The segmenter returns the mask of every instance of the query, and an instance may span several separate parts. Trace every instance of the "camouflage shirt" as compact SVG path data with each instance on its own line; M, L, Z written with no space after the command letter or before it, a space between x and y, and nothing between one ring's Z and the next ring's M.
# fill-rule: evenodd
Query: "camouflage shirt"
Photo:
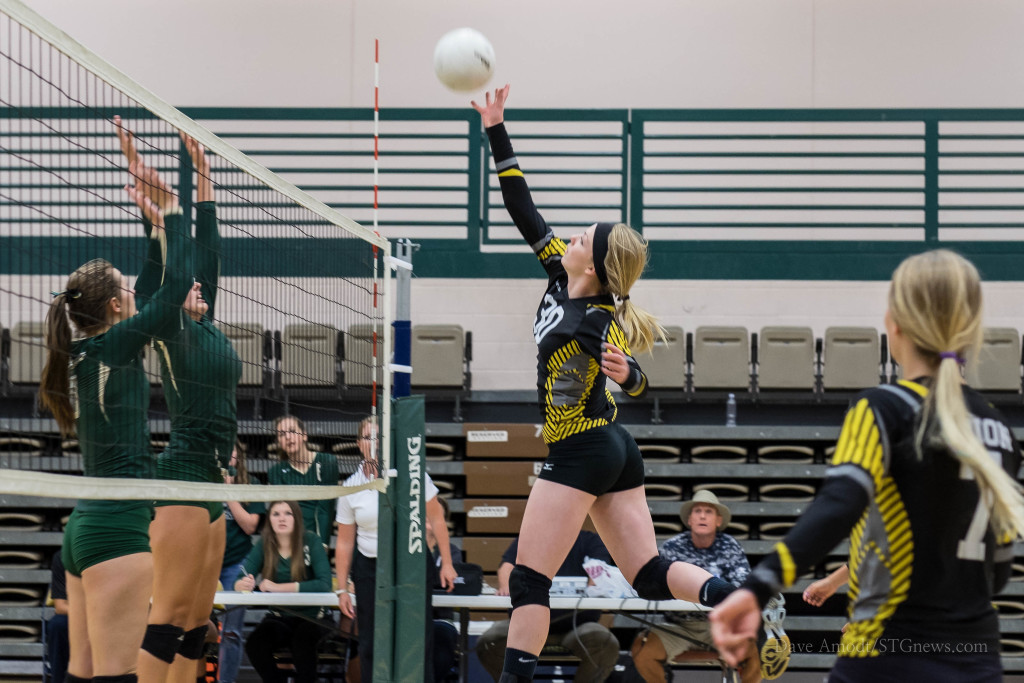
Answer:
M660 551L662 557L671 561L681 561L691 563L732 584L738 586L745 580L750 571L750 565L739 542L728 534L717 533L711 546L704 548L696 548L692 543L690 531L686 531L665 541ZM689 620L693 618L706 619L706 613L695 614L694 613L666 613L666 618L671 621Z

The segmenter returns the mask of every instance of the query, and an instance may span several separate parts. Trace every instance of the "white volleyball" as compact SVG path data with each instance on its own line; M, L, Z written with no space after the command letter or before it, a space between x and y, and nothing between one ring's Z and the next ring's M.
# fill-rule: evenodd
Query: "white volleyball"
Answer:
M452 30L444 35L437 43L434 54L434 69L439 80L449 89L460 92L476 90L485 86L492 76L495 65L495 54L492 46L485 36L471 28L465 27Z

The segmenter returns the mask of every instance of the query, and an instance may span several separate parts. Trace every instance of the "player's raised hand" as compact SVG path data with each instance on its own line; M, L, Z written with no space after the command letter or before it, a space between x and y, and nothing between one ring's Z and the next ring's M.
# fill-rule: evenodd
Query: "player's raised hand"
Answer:
M482 123L485 128L493 126L503 122L503 117L505 105L510 89L510 84L507 84L503 87L495 90L493 100L489 91L485 93L485 102L484 106L479 105L476 101L471 101L471 105L481 115Z

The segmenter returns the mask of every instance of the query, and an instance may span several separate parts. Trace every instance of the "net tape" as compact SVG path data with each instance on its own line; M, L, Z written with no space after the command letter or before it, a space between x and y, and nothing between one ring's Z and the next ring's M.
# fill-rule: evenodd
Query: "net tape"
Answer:
M282 500L315 500L335 498L364 490L385 491L387 479L377 479L357 486L253 485L209 483L146 479L117 479L3 469L0 478L0 494L4 494L79 499L118 500L175 500L204 502L221 501L271 502Z

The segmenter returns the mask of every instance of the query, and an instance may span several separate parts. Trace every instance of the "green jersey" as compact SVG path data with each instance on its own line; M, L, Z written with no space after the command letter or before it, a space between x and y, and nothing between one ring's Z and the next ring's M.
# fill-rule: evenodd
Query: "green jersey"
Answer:
M337 485L340 480L336 456L325 453L316 453L313 461L305 472L300 471L287 462L274 463L267 472L268 483L272 485L303 485L314 486L318 485L331 486ZM330 539L335 512L336 499L298 501L302 512L305 529L317 534L326 545Z
M164 479L223 482L221 467L227 466L236 436L236 389L242 370L241 363L229 340L213 323L220 268L220 239L214 202L197 203L195 255L195 278L201 285L202 295L209 307L201 320L195 321L181 310L180 330L172 339L153 341L160 362L162 382L170 416L171 430L168 447L158 460L157 477ZM145 268L153 272L163 270L159 252L151 252ZM139 277L144 288L136 293L146 297L156 277Z
M226 567L238 564L246 557L253 547L253 536L245 532L235 520L231 511L225 502L224 509L226 536L226 542L222 566ZM264 502L241 502L240 505L249 513L262 515L266 512ZM231 586L224 586L225 590L230 590ZM259 483L255 481L250 483Z
M96 477L149 478L155 473L148 425L149 385L142 367L140 352L151 338L164 339L177 333L180 307L191 285L192 260L191 249L184 236L184 216L172 214L165 217L166 230L150 239L165 253L168 266L160 284L151 297L138 303L138 314L116 324L102 334L73 341L71 355L72 401L75 406L77 434L83 456L83 475ZM77 507L82 510L107 508L103 502L82 500ZM136 506L150 504L139 500Z
M298 582L299 593L318 592L330 592L332 584L332 572L329 560L319 537L309 531L305 531L303 550L305 570L304 579ZM262 536L253 546L243 563L243 572L255 576L262 572L263 566L264 542ZM274 575L261 577L277 583L289 583L295 581L291 577L291 560L279 557L275 567ZM289 607L288 613L315 619L324 617L328 612L328 608L322 607ZM281 613L277 608L269 607L268 612L280 617Z

